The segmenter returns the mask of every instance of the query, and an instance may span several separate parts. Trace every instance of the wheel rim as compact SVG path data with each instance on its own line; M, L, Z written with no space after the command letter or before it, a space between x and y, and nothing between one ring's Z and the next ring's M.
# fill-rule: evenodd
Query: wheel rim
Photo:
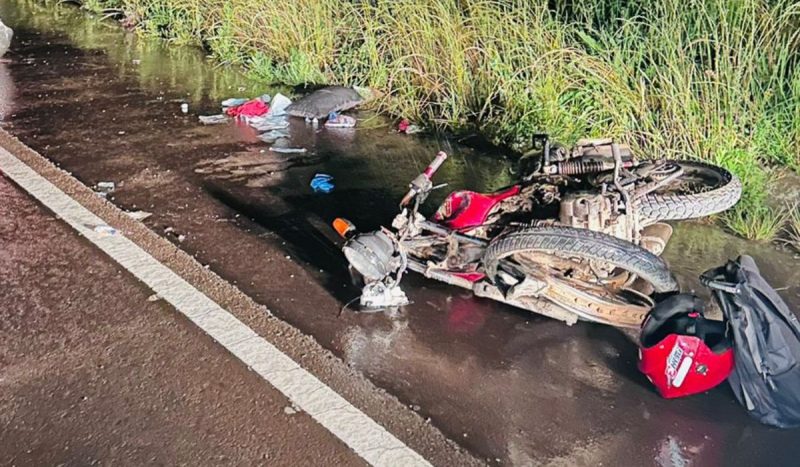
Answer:
M589 321L625 327L638 327L654 304L645 291L636 289L637 282L652 286L634 274L622 268L610 265L600 265L602 271L598 271L599 262L578 258L569 258L564 255L558 255L533 250L512 253L502 258L498 264L501 270L511 270L516 279L521 280L525 275L546 285L540 293L541 298L547 299Z

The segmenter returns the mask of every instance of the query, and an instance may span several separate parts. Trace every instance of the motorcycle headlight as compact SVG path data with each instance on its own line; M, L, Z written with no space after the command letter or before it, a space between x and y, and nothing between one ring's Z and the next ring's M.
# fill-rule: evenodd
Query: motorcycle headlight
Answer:
M347 242L343 247L343 251L350 264L369 281L381 280L393 272L394 266L393 257L395 253L395 246L391 239L384 233L379 231L358 235Z

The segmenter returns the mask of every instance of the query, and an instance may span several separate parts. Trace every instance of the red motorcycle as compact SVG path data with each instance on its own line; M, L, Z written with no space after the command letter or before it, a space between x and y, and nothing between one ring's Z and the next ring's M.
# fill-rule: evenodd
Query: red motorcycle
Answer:
M433 189L432 177L448 156L442 151L413 182L400 204L401 210L389 228L358 234L351 223L339 217L333 226L346 241L343 250L352 270L361 275L365 282L360 299L361 307L376 309L406 305L410 302L399 286L404 273L409 269L434 279L471 290L476 296L489 298L574 324L578 319L625 327L638 327L654 303L653 296L677 291L679 285L661 257L673 228L662 221L695 218L718 213L734 206L741 194L740 180L724 169L697 161L638 160L629 147L606 140L585 140L570 148L550 144L546 137L536 138L537 156L524 158L536 164L516 185L488 194L460 190L450 194L429 221L418 210Z

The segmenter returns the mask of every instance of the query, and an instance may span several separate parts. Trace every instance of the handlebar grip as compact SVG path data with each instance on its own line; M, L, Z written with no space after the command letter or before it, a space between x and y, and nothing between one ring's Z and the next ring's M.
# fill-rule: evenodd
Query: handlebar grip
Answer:
M447 158L447 154L443 151L439 151L437 154L435 159L428 166L423 173L426 177L430 180L435 173L441 166Z
M426 168L411 184L411 188L403 198L400 203L401 208L402 207L406 206L418 193L423 187L430 184L430 180L443 163L448 157L446 153L442 151L439 151L434 159Z

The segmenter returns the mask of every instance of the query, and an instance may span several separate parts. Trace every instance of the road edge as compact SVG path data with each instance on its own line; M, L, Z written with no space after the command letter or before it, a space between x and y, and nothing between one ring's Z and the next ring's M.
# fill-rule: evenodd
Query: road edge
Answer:
M127 215L113 204L99 197L89 188L4 130L0 128L0 146L12 156L105 223L124 233L124 237L192 287L207 297L249 330L253 320L259 321L257 336L251 336L246 340L260 339L283 355L287 356L305 372L357 410L371 419L413 452L438 465L481 465L482 463L398 400L352 369L313 339L287 323L277 318L263 305L257 303L237 288L200 264L190 255ZM252 365L248 365L251 370L258 372Z

